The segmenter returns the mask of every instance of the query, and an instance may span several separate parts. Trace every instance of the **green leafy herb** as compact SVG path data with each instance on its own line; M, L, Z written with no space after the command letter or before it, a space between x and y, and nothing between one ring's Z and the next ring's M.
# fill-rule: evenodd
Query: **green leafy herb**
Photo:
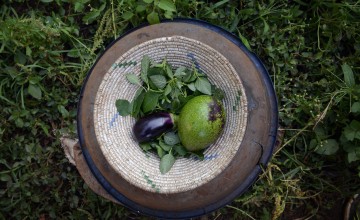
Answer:
M195 88L201 92L208 95L212 95L211 89L211 85L207 78L205 77L199 77L195 82Z
M171 85L169 83L165 88L164 94L166 97L169 93L170 95L170 93L172 89Z
M141 65L141 75L140 73L141 79L145 82L143 83L148 83L148 79L147 76L150 63L150 58L146 55L142 58Z
M141 107L145 96L145 92L143 88L139 88L136 93L134 98L131 103L132 107L131 115L134 117L138 118L140 114Z
M126 77L129 82L133 84L140 85L141 85L139 78L134 74L126 74Z
M162 89L166 86L167 81L165 77L166 76L160 75L152 75L154 76L150 76L151 81L152 81L157 88Z
M182 66L175 69L164 59L161 63L153 62L146 54L141 61L140 78L137 73L126 74L125 77L129 83L140 86L131 102L122 99L118 99L115 104L118 111L121 116L126 116L130 114L133 118L138 118L156 111L165 111L178 114L183 106L191 99L197 95L205 94L209 95L213 94L220 99L224 98L222 90L211 84L206 75L198 72L194 65L190 69ZM155 140L148 143L143 143L139 145L144 152L155 152L161 159L160 169L163 174L169 171L173 165L177 157L195 156L200 159L204 157L202 152L188 152L181 144L176 130L164 134Z
M167 76L171 78L172 79L174 75L170 65L167 64L166 67L166 72Z
M130 114L131 112L131 105L129 101L128 100L118 99L115 104L118 111L121 116L126 116Z
M180 143L180 140L178 135L174 132L169 132L164 135L164 140L166 144L172 146L177 144Z
M181 155L179 156L184 156L188 154L188 151L181 145L177 145L173 146L173 148L177 154Z
M182 76L186 75L186 71L185 73L186 68L182 66L180 67L178 67L175 72L174 76Z
M161 158L160 163L160 172L163 174L167 173L172 167L175 162L175 157L170 153L169 153L165 155Z
M163 150L167 151L167 152L171 150L172 149L172 145L169 145L164 142L165 141L160 140L159 143L159 144Z
M162 148L157 144L155 144L155 145L157 152L158 156L161 158L165 155L165 151L162 149L164 148Z
M196 88L194 83L192 83L194 82L190 83L187 85L190 90L192 91L196 91Z
M152 149L151 145L149 144L151 143L143 143L139 144L142 149L146 152Z
M147 113L154 110L158 104L158 102L159 96L162 94L154 92L151 91L146 93L145 94L142 105L142 109L144 113Z

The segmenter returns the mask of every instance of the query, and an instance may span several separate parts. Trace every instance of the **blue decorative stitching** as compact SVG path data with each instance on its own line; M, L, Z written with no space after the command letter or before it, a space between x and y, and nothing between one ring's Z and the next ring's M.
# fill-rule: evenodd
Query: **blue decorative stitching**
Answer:
M191 57L192 62L194 63L195 67L198 71L199 73L203 73L202 72L200 68L200 66L195 57L193 53L188 53L187 55L190 59Z
M216 153L211 155L206 155L204 158L204 160L211 160L215 159L219 157L219 155L220 154Z
M218 153L214 153L216 154L204 155L204 159L202 160L212 160L218 158L220 155ZM197 157L195 156L191 157L195 160L201 160Z
M111 129L112 126L113 127L116 121L116 119L121 115L117 112L113 117L110 122L109 124Z

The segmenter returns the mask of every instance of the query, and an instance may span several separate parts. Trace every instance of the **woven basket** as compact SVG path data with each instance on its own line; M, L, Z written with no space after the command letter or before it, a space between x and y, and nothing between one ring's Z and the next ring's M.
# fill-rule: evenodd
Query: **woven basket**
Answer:
M82 91L78 115L78 127L80 142L86 159L95 176L108 192L125 205L140 212L158 217L175 218L191 217L207 213L224 205L241 193L254 181L260 170L259 163L267 163L271 154L275 139L277 122L276 101L268 75L256 57L248 52L237 39L221 29L199 21L187 20L177 20L156 25L141 27L125 35L112 44L98 60L90 72ZM227 117L224 131L219 139L205 151L205 159L201 161L195 158L179 158L168 173L162 175L159 170L160 159L156 154L144 153L135 140L132 131L135 119L130 116L123 117L118 114L115 105L117 99L132 100L139 86L128 83L125 76L128 72L140 75L141 58L147 54L153 61L160 62L165 59L174 67L184 66L189 68L193 65L208 76L209 80L225 92L224 105Z

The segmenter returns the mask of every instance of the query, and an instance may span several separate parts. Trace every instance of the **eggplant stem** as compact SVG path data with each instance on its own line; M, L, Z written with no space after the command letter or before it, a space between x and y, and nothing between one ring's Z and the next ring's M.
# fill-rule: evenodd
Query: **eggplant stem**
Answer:
M172 120L174 128L178 127L177 126L179 116L175 114L170 113L170 116Z

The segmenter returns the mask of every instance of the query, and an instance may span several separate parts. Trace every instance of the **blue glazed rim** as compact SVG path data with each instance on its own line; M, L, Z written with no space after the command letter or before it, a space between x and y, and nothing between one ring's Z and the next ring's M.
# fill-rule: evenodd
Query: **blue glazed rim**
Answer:
M118 201L123 205L137 213L154 217L168 219L183 219L196 217L210 213L229 204L237 197L244 193L251 187L270 159L275 145L278 126L278 115L277 98L269 75L263 64L256 54L248 50L238 37L224 29L218 26L213 25L207 22L195 19L179 18L171 20L164 20L160 23L169 23L173 22L182 23L186 23L203 27L222 35L244 52L254 64L261 75L269 98L271 101L271 109L269 109L271 117L269 135L269 139L271 144L270 149L265 152L262 149L262 154L257 164L242 184L230 194L223 199L205 207L188 211L180 212L167 211L150 209L139 204L126 197L111 186L111 185L104 177L96 166L89 152L86 147L83 147L85 142L82 126L80 122L81 116L80 106L86 85L93 69L102 57L111 47L125 36L139 29L149 26L149 24L144 24L130 30L112 42L98 58L89 71L85 79L80 92L80 96L78 104L77 117L77 129L80 145L85 159L92 173L105 190ZM263 146L259 146L263 149Z

